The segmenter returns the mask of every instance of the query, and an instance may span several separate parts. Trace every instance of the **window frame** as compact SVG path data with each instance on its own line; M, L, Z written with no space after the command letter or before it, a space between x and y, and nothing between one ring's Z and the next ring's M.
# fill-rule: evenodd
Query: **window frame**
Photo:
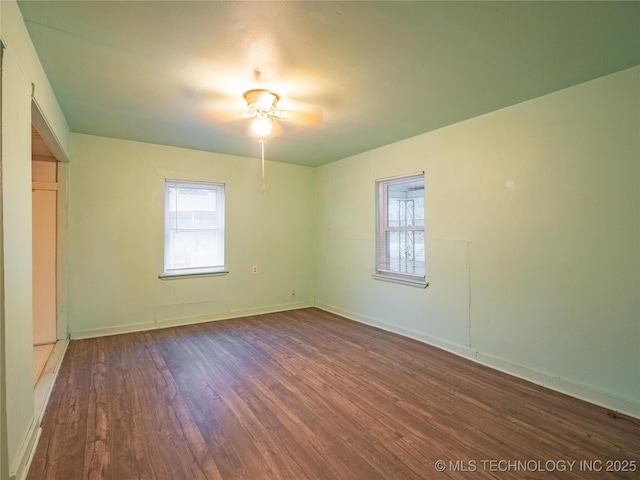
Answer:
M429 285L426 279L426 225L419 226L391 227L388 221L388 202L389 198L388 193L389 187L396 185L421 181L426 194L426 184L424 171L376 180L376 218L375 235L376 239L375 248L375 271L372 275L374 279L418 287L425 288ZM418 275L406 272L401 272L389 269L387 265L383 265L381 259L387 256L387 233L392 231L403 232L409 231L422 232L424 240L425 258L425 275ZM426 205L426 195L423 201Z
M228 271L225 266L225 223L226 187L225 183L169 179L165 179L164 186L164 217L163 228L164 232L163 255L163 274L158 277L164 279L191 277L213 276L226 275ZM170 192L171 188L182 188L205 189L215 190L217 193L216 206L216 210L219 214L217 227L222 233L219 241L223 244L218 248L221 248L222 265L209 265L193 267L172 268L168 268L170 255L169 251L171 230L170 225Z

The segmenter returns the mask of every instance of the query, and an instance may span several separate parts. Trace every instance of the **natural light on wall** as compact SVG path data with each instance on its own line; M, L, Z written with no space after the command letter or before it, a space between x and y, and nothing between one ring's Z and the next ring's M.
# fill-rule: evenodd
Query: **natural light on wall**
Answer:
M165 180L165 247L164 276L220 273L225 272L224 259L224 234L225 184L188 182Z

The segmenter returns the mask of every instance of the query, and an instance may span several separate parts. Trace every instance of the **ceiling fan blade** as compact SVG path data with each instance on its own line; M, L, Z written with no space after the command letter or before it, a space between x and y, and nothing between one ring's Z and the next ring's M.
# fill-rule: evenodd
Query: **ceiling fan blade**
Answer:
M319 108L316 107L312 108L291 110L283 110L281 114L278 118L287 122L292 122L302 126L312 126L320 124L323 119L323 111Z
M246 118L243 114L239 113L235 113L231 111L225 111L215 110L213 111L208 111L203 113L204 117L210 121L217 124L224 123L228 123L240 121Z
M267 138L276 138L281 136L285 134L286 133L282 125L278 120L274 119L272 122L272 130L270 134Z

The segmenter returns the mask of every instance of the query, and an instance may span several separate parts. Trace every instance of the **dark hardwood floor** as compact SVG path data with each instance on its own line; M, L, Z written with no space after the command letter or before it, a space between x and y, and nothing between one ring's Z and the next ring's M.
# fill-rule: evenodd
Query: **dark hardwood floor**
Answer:
M44 418L42 435L29 472L29 480L54 479L148 479L171 480L209 479L240 480L285 479L348 480L526 478L597 479L640 478L640 422L509 376L413 340L353 322L311 307L301 310L145 332L70 342Z

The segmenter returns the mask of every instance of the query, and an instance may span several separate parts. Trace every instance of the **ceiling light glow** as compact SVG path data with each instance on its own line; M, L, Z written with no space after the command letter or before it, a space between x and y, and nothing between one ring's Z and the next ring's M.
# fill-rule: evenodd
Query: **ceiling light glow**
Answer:
M256 119L253 122L252 126L253 130L258 136L262 137L267 136L271 133L272 129L272 125L271 120L267 114L259 112Z

